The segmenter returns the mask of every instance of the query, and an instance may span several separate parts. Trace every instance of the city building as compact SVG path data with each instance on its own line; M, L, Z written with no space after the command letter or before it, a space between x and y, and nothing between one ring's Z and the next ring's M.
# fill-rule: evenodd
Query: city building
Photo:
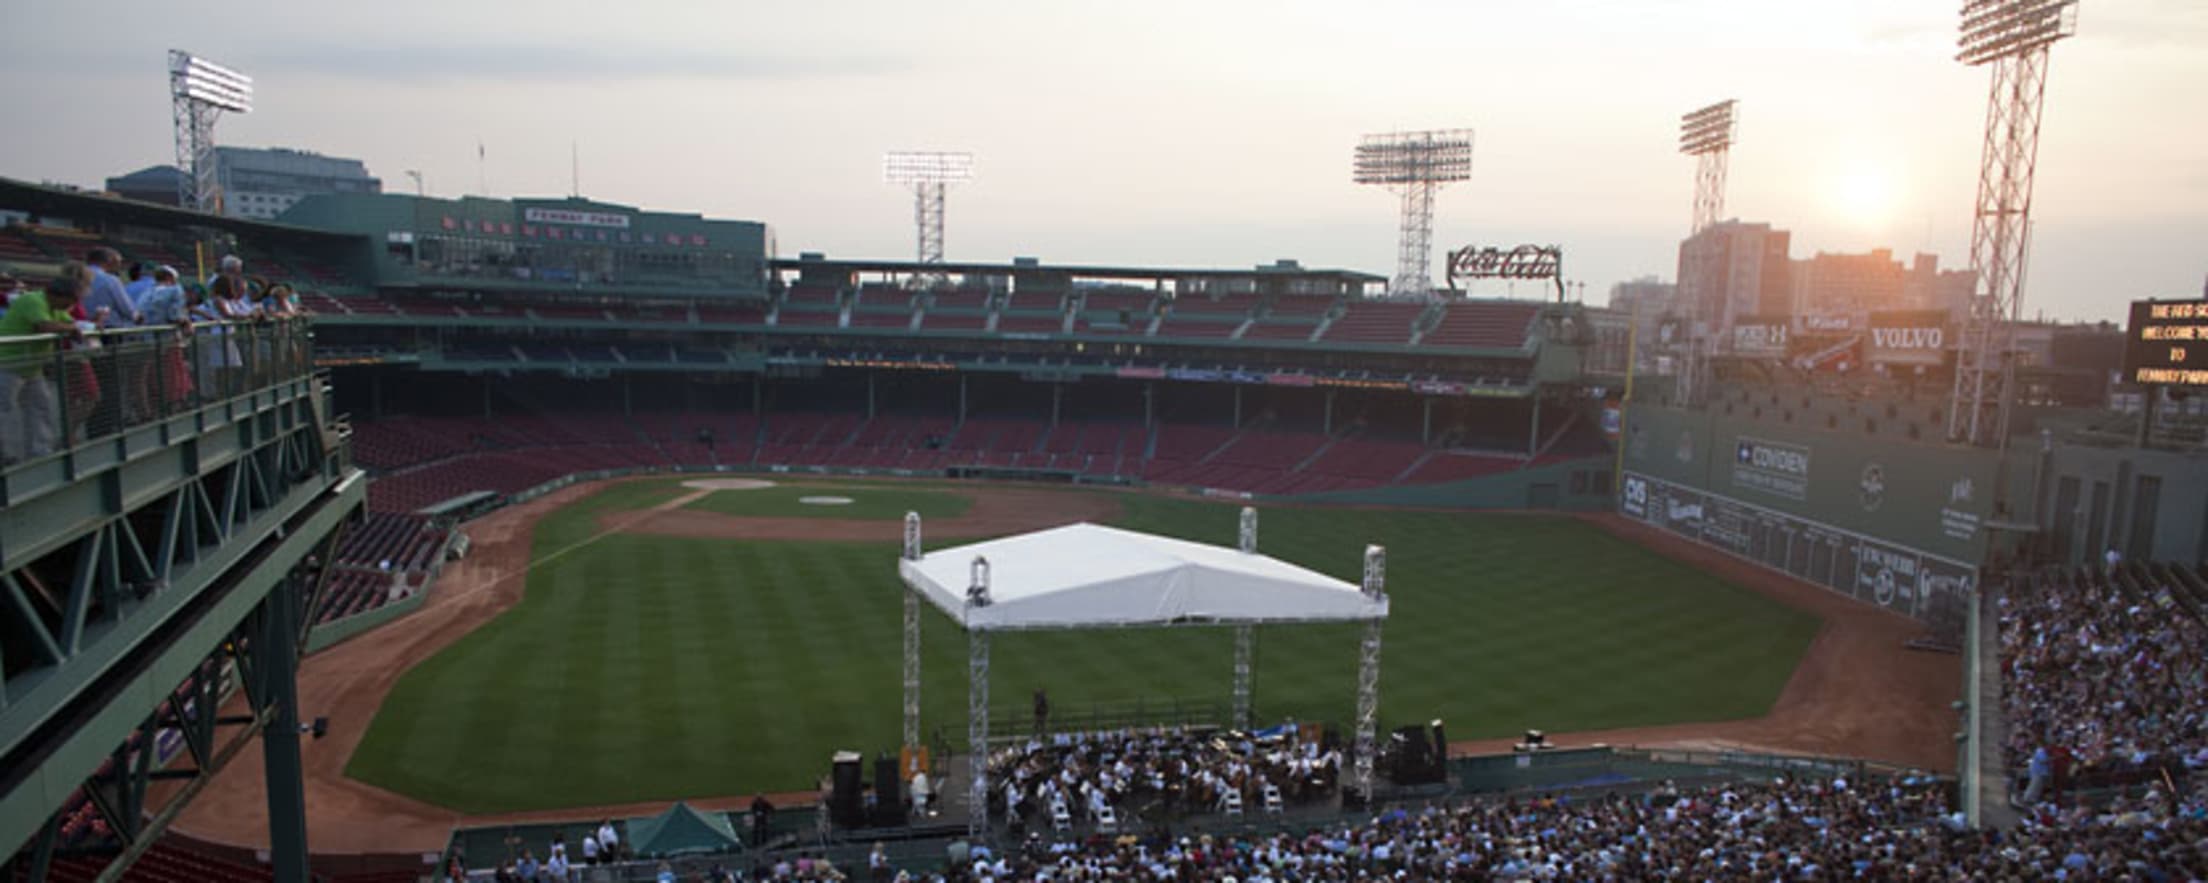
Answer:
M1677 286L1650 274L1633 280L1614 284L1610 289L1608 307L1631 315L1633 324L1645 332L1658 319L1673 309L1677 291Z
M1813 316L1822 319L1854 318L1858 323L1867 312L1912 308L1913 292L1905 293L1918 274L1895 258L1891 249L1881 248L1858 254L1819 252L1812 257L1793 261L1792 313L1806 320ZM1918 272L1937 265L1936 255L1917 254L1913 266Z
M1867 313L1900 310L1940 310L1959 315L1967 306L1974 278L1968 271L1941 271L1938 256L1919 252L1906 264L1895 258L1891 250L1882 248L1859 254L1821 253L1793 262L1792 312L1802 326L1817 330L1862 327Z
M1681 242L1678 269L1680 311L1694 316L1699 334L1726 337L1725 332L1747 319L1785 316L1792 311L1793 290L1789 231L1773 229L1769 224L1732 220L1713 224Z
M361 160L334 157L288 148L252 148L223 146L214 148L215 179L221 199L222 213L228 216L261 220L276 218L302 198L316 194L381 193L381 181L370 175Z
M157 165L147 167L124 175L107 178L104 183L104 190L123 198L169 206L179 205L179 192L184 174L173 165Z

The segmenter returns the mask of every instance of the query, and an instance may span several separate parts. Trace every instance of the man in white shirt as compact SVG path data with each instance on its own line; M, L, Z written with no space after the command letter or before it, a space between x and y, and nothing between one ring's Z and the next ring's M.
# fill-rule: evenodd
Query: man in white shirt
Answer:
M932 794L932 789L927 775L923 770L915 773L911 781L910 789L915 814L925 813Z
M609 819L602 821L597 831L597 837L601 851L609 862L619 859L619 838Z
M599 845L594 833L586 832L581 840L583 863L587 865L600 864Z

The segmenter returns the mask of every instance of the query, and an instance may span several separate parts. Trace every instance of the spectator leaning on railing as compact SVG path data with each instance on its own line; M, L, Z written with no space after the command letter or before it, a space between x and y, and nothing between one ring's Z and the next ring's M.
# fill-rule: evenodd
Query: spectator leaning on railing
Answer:
M40 292L23 292L14 297L0 320L0 463L10 464L52 453L61 435L53 376L56 337L79 337L77 326L68 316L70 309L77 306L84 280L74 271L66 271ZM56 335L45 339L14 340L38 335Z
M86 384L71 390L90 405L87 429L91 435L103 435L118 430L138 416L146 386L140 376L144 362L125 348L113 349L106 358L95 360ZM81 301L86 320L102 331L112 332L140 325L140 314L119 274L122 270L122 259L116 250L98 245L87 251L85 262L91 281ZM132 343L126 337L103 342L111 347Z
M84 265L91 274L90 286L82 297L82 303L89 318L103 330L128 327L138 324L138 311L127 291L125 284L116 274L121 268L121 256L111 248L95 247L87 252Z
M242 259L235 255L224 255L218 263L218 272L205 280L206 287L212 292L217 281L226 278L232 280L232 285L243 294L251 288L245 273Z
M152 277L152 269L144 261L130 263L127 273L126 293L134 303L142 300L146 293L157 283Z
M146 326L174 327L175 331L160 336L156 372L160 382L159 393L168 405L173 406L189 398L195 387L192 369L186 357L186 341L191 335L191 318L185 292L178 282L178 273L174 268L164 265L154 270L151 279L153 284L138 302L141 318Z

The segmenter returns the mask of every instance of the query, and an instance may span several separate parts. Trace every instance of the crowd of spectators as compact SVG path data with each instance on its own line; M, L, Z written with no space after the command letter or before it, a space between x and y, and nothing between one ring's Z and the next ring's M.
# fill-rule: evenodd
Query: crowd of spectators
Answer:
M2141 589L2119 586L2120 559L2113 558L2104 573L2046 572L2021 581L2002 597L1999 613L2008 758L2025 807L2059 801L2077 787L2133 783L2208 766L2208 628L2179 606L2169 586L2148 584Z
M2011 830L1970 830L1949 805L1949 783L1929 776L1906 774L1744 783L1576 798L1500 799L1402 809L1314 828L1268 833L1184 835L1098 833L1082 840L1054 841L1032 834L1008 850L955 843L942 870L897 869L877 847L862 867L841 868L820 859L780 859L752 869L750 879L796 881L862 880L941 883L1032 881L1225 881L1229 883L1376 880L1696 880L2208 880L2208 795L2151 788L2142 795L2039 813Z
M1969 829L1953 805L1953 782L1918 774L1786 779L1596 795L1489 799L1380 812L1312 827L1280 825L1280 832L1178 836L1162 825L1133 825L1063 841L1030 824L1006 849L955 843L942 870L898 869L878 850L860 867L840 868L822 860L780 860L752 869L752 879L803 881L1229 881L1237 883L1356 880L2208 880L2208 789L2190 772L2208 761L2203 721L2208 633L2166 586L2117 578L2113 560L2108 573L2041 575L2010 588L1998 607L2004 706L2021 822L2007 828ZM1040 800L1063 799L1077 815L1096 794L1108 801L1172 794L1199 806L1229 789L1335 767L1297 743L1268 744L1217 733L1156 733L1029 742L991 758L1016 819L1031 814Z
M1193 813L1257 810L1271 798L1282 805L1330 799L1336 790L1342 761L1340 750L1315 741L1297 740L1294 727L1281 727L1263 734L1184 729L1051 734L997 751L989 760L991 781L997 786L990 805L1017 829L1051 828L1059 817L1071 823L1166 818Z
M215 276L188 284L174 267L137 264L126 267L116 250L96 245L34 292L21 280L0 274L0 278L0 466L43 456L88 437L106 434L229 387L271 355L271 343L263 338L240 344L239 329L305 315L291 286L247 276L241 258L224 256ZM95 357L102 348L116 351Z

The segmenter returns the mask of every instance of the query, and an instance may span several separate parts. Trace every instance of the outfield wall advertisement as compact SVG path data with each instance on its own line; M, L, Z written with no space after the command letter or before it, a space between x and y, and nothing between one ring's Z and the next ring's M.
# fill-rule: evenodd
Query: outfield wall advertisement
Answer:
M1706 412L1634 405L1623 417L1624 470L1771 511L1799 521L1851 532L1888 544L1963 562L1982 561L1998 473L1997 455L1984 450L1869 435L1862 430L1867 421L1898 424L1910 418L1869 403L1851 415L1805 410L1799 399L1788 401L1741 402ZM2013 497L2019 510L2030 507L2028 487ZM2029 479L2027 467L2010 479Z
M1949 327L1949 314L1943 310L1874 311L1869 317L1869 346L1866 359L1873 364L1906 365L1939 365L1944 360L1945 352L1953 342Z
M1785 355L1788 345L1788 334L1791 318L1784 316L1745 316L1737 318L1732 327L1732 352L1738 355L1776 358Z
M1976 568L1963 562L1790 515L1741 500L1708 493L1629 471L1624 474L1619 507L1624 515L1863 601L1922 619L1931 615L1934 599L1966 595L1975 580Z

